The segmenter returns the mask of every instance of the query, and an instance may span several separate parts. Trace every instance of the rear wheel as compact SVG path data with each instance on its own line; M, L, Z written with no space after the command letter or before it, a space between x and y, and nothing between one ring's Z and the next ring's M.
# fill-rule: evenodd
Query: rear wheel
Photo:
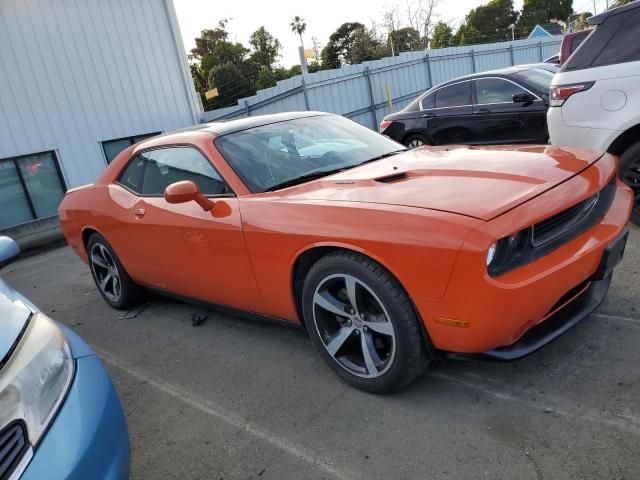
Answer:
M378 393L396 390L408 384L424 372L428 362L427 345L422 335L419 320L406 293L397 280L382 266L370 259L354 252L337 251L322 258L312 267L305 281L303 292L303 312L307 329L313 342L321 352L325 360L336 373L353 386L366 391Z
M631 221L637 225L640 225L640 143L636 143L627 149L620 157L620 178L633 190L634 196L634 205L631 217Z
M119 260L115 252L102 235L95 233L88 239L87 250L92 276L97 287L104 300L112 307L119 310L127 310L141 302L143 295L142 289L132 281Z
M413 134L404 139L404 145L410 148L416 148L421 146L430 144L428 140L424 135L418 134Z

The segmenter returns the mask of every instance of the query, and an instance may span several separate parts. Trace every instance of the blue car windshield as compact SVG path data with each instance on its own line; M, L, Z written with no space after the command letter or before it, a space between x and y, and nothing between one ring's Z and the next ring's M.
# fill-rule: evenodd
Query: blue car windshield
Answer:
M318 177L356 166L370 160L397 152L406 148L392 140L354 122L338 116L328 115L320 115L289 120L256 127L222 136L215 140L215 144L225 159L242 180L251 192L262 192L295 183L298 178L301 184L305 180Z

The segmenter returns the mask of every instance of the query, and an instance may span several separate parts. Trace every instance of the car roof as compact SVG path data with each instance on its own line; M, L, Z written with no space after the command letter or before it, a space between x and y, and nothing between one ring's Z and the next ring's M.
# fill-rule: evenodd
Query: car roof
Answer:
M181 129L171 131L147 138L137 143L134 151L139 151L147 148L165 144L168 142L182 140L181 135L187 133L201 133L221 136L257 127L294 119L321 116L331 116L331 113L313 111L305 112L289 112L263 115L198 124Z
M600 14L589 17L587 20L590 25L601 25L608 17L612 15L616 15L633 9L640 8L640 0L635 1L610 10L608 10Z
M520 72L534 68L539 68L534 65L517 65L508 67L475 73L458 77L434 86L428 90L437 88L462 81L491 76L503 76L507 77Z

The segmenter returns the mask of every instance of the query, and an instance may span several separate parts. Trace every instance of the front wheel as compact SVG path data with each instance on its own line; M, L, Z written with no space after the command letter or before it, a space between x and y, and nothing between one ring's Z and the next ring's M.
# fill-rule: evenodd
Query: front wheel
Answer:
M640 225L640 143L636 143L627 149L620 157L620 178L633 190L634 198L634 204L631 217L631 221L637 225Z
M320 259L311 269L305 281L303 292L303 311L306 327L313 342L321 352L325 360L336 373L353 386L366 391L376 393L388 392L404 387L423 373L428 363L427 344L422 334L419 320L406 293L397 280L382 266L370 259L354 252L336 251Z

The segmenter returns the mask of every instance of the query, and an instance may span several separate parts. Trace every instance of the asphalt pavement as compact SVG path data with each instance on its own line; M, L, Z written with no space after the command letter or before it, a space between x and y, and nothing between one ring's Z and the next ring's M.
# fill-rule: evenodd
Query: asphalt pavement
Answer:
M600 309L557 340L525 359L509 363L492 362L473 357L443 360L432 364L427 374L399 394L383 396L368 395L346 385L328 369L302 330L242 319L156 297L141 308L126 314L111 309L98 294L88 268L65 246L22 259L2 271L3 277L42 308L47 314L74 329L97 351L112 375L126 411L131 436L134 479L197 479L201 480L266 479L598 479L640 479L640 229L632 227L625 257L616 272L607 299ZM207 314L206 322L194 328L191 321L194 312Z

